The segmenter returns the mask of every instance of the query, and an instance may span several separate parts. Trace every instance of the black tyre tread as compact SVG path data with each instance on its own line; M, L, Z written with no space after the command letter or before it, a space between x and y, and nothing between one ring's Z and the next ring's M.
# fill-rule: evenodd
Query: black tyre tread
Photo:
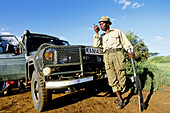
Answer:
M37 106L41 106L41 108L37 107L36 108L37 111L40 112L46 110L48 106L48 103L51 99L52 101L52 93L48 92L50 91L46 89L44 83L44 82L39 76L38 78L40 80L36 80L37 82L40 81L40 84L39 84L41 87L42 94L41 97L42 99L38 101L41 101L40 105ZM34 79L38 79L37 78L38 77L34 77Z
M42 79L40 79L42 90L43 94L42 92L43 96L42 94L42 110L41 111L45 110L47 107L48 98L48 94L47 90L44 86L44 83Z

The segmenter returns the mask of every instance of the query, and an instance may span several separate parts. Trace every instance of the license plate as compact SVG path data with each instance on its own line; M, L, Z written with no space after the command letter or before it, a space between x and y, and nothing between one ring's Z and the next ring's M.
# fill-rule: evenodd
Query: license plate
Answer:
M85 47L85 54L98 55L103 55L103 49L99 48Z

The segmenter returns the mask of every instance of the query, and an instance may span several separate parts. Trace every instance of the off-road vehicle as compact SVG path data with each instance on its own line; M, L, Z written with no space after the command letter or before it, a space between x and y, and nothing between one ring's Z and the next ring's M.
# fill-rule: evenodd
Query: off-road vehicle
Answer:
M31 90L32 98L35 109L39 112L45 109L52 98L52 90L56 89L60 89L64 88L71 87L89 82L102 78L105 78L104 64L103 61L102 49L89 46L71 45L66 41L60 39L56 37L43 34L30 33L27 29L23 35L20 42L14 35L1 35L0 37L15 37L17 44L13 46L17 48L19 54L11 53L7 53L7 52L0 54L0 82L13 80L24 81L27 85L31 80Z

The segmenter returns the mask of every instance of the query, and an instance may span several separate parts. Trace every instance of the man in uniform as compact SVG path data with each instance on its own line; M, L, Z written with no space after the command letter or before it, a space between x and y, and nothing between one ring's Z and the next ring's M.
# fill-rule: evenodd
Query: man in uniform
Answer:
M121 94L121 92L124 92L126 87L125 84L126 79L125 72L125 57L123 53L122 48L124 47L126 51L128 51L131 58L135 57L134 56L134 53L130 51L133 51L133 47L132 45L124 34L120 29L110 29L110 25L112 24L109 18L110 17L104 16L102 17L101 18L99 22L100 26L100 27L104 33L100 35L99 32L100 28L96 25L95 24L94 29L96 33L94 36L93 45L94 47L98 47L102 46L103 48L104 56L104 60L106 72L108 78L108 82L111 87L113 92L116 93L117 97L117 98L114 102L117 106L116 105L116 109L122 109L123 107L123 100Z

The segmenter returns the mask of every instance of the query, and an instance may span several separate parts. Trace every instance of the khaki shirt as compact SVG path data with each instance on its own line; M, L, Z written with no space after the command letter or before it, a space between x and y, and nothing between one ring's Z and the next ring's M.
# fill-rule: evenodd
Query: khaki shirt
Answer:
M100 35L101 34L96 34L94 35L93 46L96 47L103 46L103 49L104 53L107 49L111 49L122 48L122 44L123 46L124 47L126 51L130 52L129 48L131 48L131 52L133 52L133 47L129 40L127 38L124 34L120 29L111 29L109 33L104 32L104 33Z

